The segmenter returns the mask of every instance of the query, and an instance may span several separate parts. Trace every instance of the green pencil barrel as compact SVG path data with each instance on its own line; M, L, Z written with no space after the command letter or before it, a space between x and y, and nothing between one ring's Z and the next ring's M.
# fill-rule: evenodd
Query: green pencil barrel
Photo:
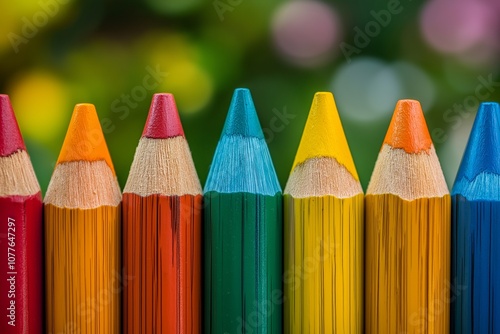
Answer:
M282 333L282 310L283 298L282 275L283 266L282 243L282 195L269 196L246 193L225 193L209 192L204 195L205 204L204 243L204 333L222 334L245 333Z

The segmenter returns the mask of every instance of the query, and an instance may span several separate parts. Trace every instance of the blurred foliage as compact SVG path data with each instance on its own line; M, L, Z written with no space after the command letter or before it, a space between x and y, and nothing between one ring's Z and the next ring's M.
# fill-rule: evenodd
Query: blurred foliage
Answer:
M185 131L201 181L205 181L234 88L247 86L251 90L281 183L284 188L315 91L331 91L334 84L339 69L357 65L359 58L377 62L382 74L358 78L346 84L351 92L335 96L362 183L366 187L395 104L398 98L422 98L430 131L439 137L436 143L447 179L452 183L473 117L473 103L462 112L453 111L454 104L465 104L468 97L476 95L477 86L484 80L498 81L498 45L484 43L451 53L438 50L426 41L424 31L426 1L398 0L400 12L390 15L390 22L378 25L380 29L362 48L356 43L360 29L365 32L383 10L389 10L396 0L315 1L243 0L127 0L123 1L73 0L25 0L0 4L0 73L0 87L10 96L43 190L47 187L74 105L83 102L95 103L122 188L123 187L147 114L152 95L156 92L174 92ZM341 43L356 47L359 51L345 58ZM353 110L353 100L366 99L367 110ZM487 99L499 101L500 89L493 85ZM284 113L290 116L273 130L274 119ZM475 0L493 6L494 0ZM491 27L498 37L499 25ZM331 14L320 15L324 7ZM377 115L369 106L378 106ZM481 53L471 50L479 45ZM436 27L446 32L448 27ZM420 76L423 81L413 81Z

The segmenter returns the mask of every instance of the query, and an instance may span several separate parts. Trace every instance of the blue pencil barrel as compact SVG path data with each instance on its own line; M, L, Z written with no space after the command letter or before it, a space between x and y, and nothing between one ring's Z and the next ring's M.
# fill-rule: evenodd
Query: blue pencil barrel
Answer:
M464 334L500 334L500 106L496 103L487 102L480 105L452 191L452 221L451 296L451 333Z
M488 201L470 201L460 195L454 195L452 199L453 210L452 215L452 235L451 302L451 332L459 334L480 333L500 333L500 202Z

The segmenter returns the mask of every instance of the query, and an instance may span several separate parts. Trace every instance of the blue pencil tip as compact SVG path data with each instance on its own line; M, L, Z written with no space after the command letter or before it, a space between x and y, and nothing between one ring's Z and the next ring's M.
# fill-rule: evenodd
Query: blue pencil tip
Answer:
M245 88L238 88L234 92L228 114L225 123L222 135L240 135L246 137L264 138L264 136L258 118L250 91Z
M275 194L282 193L268 148L265 140L249 90L241 88L235 90L221 137L216 149L204 189L205 193L213 191L221 193L231 193L242 192L274 196Z
M480 105L470 135L455 182L453 189L453 194L458 193L463 194L465 184L471 184L481 173L485 177L494 177L496 178L500 176L500 104L492 102L485 102Z

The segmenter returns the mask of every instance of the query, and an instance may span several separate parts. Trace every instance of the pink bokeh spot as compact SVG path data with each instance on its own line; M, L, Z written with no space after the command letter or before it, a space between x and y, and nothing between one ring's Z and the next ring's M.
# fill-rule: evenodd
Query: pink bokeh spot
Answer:
M424 38L432 47L441 52L459 54L467 51L479 45L488 44L493 45L491 39L495 38L497 23L496 25L494 9L488 3L476 0L432 0L425 5L421 15L420 25Z
M332 7L321 2L310 0L288 2L278 9L273 19L273 38L278 51L291 61L303 65L314 65L322 62L331 52L340 39L340 22L338 17Z

